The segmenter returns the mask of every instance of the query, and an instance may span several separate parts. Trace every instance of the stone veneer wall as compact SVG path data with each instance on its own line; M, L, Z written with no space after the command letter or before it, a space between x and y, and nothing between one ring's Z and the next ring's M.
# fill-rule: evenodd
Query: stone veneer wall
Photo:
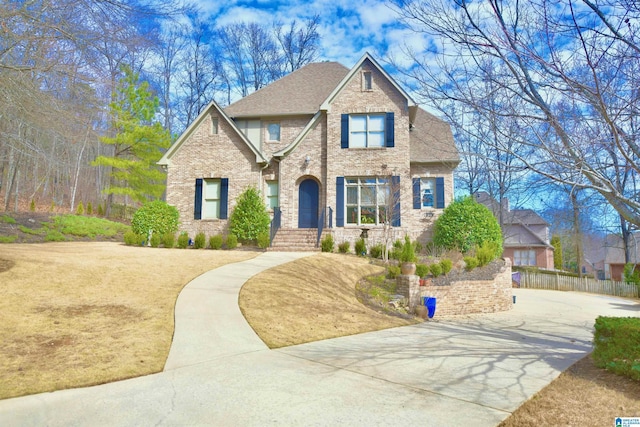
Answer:
M423 286L416 285L416 281L398 280L398 291L410 300L410 307L415 308L411 300L415 300L416 292L422 297L437 297L435 317L442 316L471 314L478 313L490 313L510 310L513 306L513 301L511 271L511 263L506 259L505 266L493 280L477 281L470 280L454 282L450 285L442 286L429 285ZM401 276L402 279L411 276ZM405 285L410 283L410 287ZM414 287L418 286L418 291Z

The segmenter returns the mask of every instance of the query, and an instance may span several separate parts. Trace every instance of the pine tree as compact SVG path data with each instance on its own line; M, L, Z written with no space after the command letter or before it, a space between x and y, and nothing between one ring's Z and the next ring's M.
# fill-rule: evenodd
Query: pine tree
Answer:
M123 76L119 81L110 108L115 136L100 138L103 143L113 146L113 156L97 156L92 165L111 167L111 184L105 191L108 195L118 194L131 196L135 201L143 202L160 198L165 189L165 173L155 164L162 157L162 151L170 146L170 135L155 118L159 103L157 98L150 92L148 82L138 82L139 75L127 67L123 67Z

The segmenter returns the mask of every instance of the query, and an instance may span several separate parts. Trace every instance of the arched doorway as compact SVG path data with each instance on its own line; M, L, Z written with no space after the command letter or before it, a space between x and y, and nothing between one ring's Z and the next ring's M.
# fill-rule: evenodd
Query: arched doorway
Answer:
M317 182L312 179L306 179L299 184L299 191L298 224L298 228L317 228L318 219L319 197L319 187Z

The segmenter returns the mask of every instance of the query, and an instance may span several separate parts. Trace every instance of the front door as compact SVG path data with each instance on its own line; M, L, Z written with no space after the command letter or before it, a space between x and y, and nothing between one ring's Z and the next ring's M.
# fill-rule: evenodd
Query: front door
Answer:
M316 181L308 179L300 183L299 190L299 206L298 213L299 211L298 228L317 228L318 218L319 196L319 187Z

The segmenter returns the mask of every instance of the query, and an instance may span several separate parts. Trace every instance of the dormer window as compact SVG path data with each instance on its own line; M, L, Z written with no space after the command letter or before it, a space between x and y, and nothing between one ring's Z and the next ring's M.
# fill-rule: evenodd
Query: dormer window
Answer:
M370 71L364 71L362 74L363 82L362 80L363 86L363 91L369 91L373 90L372 79L372 72Z

